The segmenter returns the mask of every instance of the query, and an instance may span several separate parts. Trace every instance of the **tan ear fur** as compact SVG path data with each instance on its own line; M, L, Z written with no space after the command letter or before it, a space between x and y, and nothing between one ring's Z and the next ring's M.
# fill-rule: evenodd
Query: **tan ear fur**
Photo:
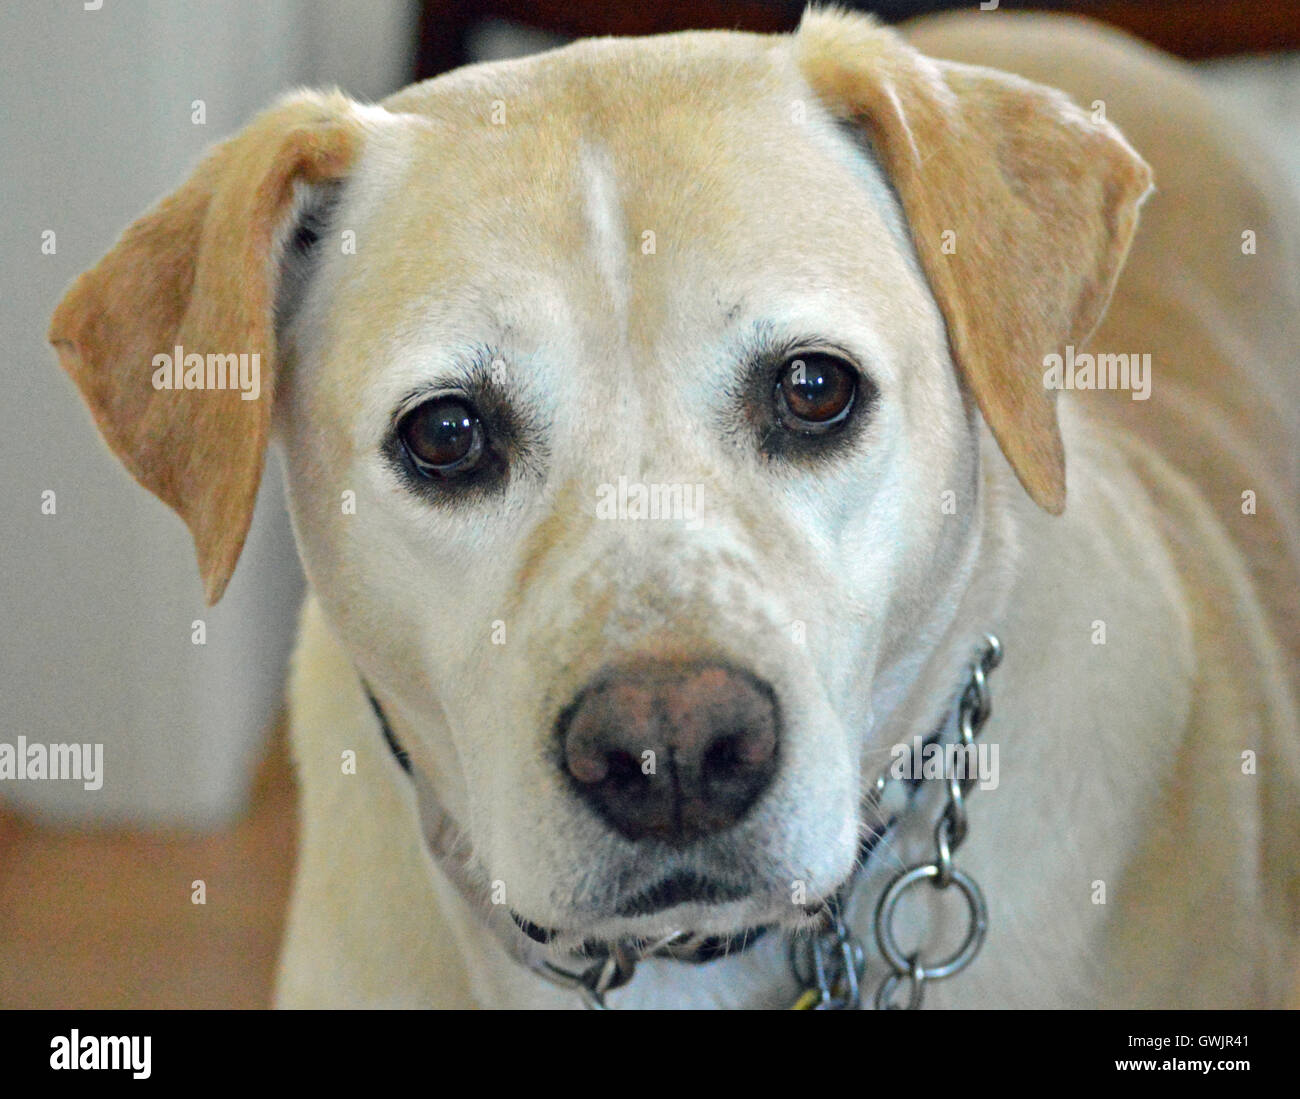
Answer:
M105 440L137 480L180 514L192 533L208 602L216 603L230 579L249 528L270 428L275 372L273 237L292 207L294 181L318 182L339 178L353 164L362 138L352 102L340 94L299 93L262 114L239 134L212 150L185 184L134 223L99 264L72 283L53 315L48 337L84 397ZM180 345L186 353L260 356L260 396L246 401L238 389L154 389L154 355L171 354Z
M1043 386L1044 356L1088 339L1106 307L1135 229L1139 204L1151 188L1151 171L1110 123L1093 121L1061 93L994 70L928 59L870 18L812 10L805 15L794 46L801 70L819 99L834 115L863 127L901 199L920 261L945 319L954 358L998 444L1031 498L1048 512L1060 514L1065 503L1065 458L1055 408L1055 393ZM955 251L942 251L944 232L955 232Z

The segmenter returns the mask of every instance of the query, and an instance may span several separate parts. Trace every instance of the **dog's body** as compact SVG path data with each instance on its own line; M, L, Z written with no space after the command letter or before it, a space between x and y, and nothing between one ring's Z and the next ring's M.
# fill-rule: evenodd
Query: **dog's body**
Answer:
M448 857L520 919L582 937L652 936L680 926L720 935L763 924L793 883L826 898L854 865L862 790L894 745L928 733L950 705L979 636L996 631L1006 649L984 738L1001 747L998 788L970 794L970 833L956 860L989 897L989 939L968 971L927 985L927 1004L959 1006L1244 1006L1282 1003L1293 976L1300 889L1293 850L1300 833L1296 469L1298 227L1261 166L1171 63L1081 23L979 17L922 24L911 32L923 52L1024 73L1114 121L1154 167L1157 185L1109 312L1087 350L1151 356L1150 401L1120 390L1042 399L1043 353L1085 338L1104 305L1149 177L1114 131L1025 90L953 68L944 89L887 34L858 19L816 15L793 41L718 34L583 44L536 59L472 69L404 91L312 152L310 173L347 179L331 224L356 229L357 254L321 256L280 324L291 367L277 380L275 422L285 453L295 526L311 585L291 686L293 743L302 787L301 850L278 995L284 1006L574 1006L577 997L521 967L427 849L414 786L387 749L362 679L373 689L427 791L465 831ZM631 843L601 826L554 777L553 723L622 662L702 655L770 683L780 706L780 772L723 846ZM540 440L496 502L450 506L393 497L370 453L393 408L452 347L484 343L474 324L490 316L520 435ZM736 377L711 378L730 324L816 331L830 318L876 373L880 396L850 458L751 464L742 422L721 419ZM652 958L611 999L616 1006L783 1006L797 995L781 935L768 934L746 951L702 965ZM646 886L646 849L667 869L744 867L755 896L613 919L620 881ZM700 524L601 522L596 487L622 477L706 486ZM901 864L931 860L937 803L922 797L858 875L852 921L869 944L872 904ZM192 523L210 593L218 594L238 553L208 519L98 407L101 425L136 473ZM940 953L965 926L959 905L915 931ZM92 338L56 317L55 342L85 348ZM1004 173L1007 189L985 193L970 179L986 169ZM969 95L980 124L942 112ZM872 155L844 134L865 117ZM879 86L855 68L872 62L891 77ZM88 352L68 367L86 383ZM887 973L871 955L868 988ZM981 233L1002 245L980 258Z

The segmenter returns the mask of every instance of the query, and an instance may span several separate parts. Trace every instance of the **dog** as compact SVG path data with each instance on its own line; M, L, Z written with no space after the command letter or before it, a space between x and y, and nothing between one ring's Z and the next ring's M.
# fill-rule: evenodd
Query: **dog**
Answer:
M1298 717L1297 221L1260 155L1179 66L1120 34L1067 18L966 15L890 30L861 15L811 9L791 36L712 32L582 42L525 59L470 66L364 106L338 93L293 93L216 150L65 294L49 335L111 449L190 526L208 601L219 600L240 555L269 440L282 448L293 527L310 586L290 681L292 745L301 787L301 845L276 998L285 1007L1265 1006L1286 1002L1300 917ZM239 354L261 369L256 393L221 372Z

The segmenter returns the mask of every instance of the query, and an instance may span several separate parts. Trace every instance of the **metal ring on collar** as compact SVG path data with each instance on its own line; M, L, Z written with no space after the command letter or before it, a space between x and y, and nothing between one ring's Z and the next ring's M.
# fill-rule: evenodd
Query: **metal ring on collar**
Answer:
M969 919L967 933L960 947L949 957L934 965L917 967L914 956L905 955L897 944L892 927L895 909L903 894L917 882L939 878L942 869L936 862L912 867L896 879L882 896L875 913L875 934L882 953L899 976L913 975L923 981L944 979L961 971L973 960L982 945L988 927L988 914L985 899L978 885L970 876L955 868L951 869L950 883L958 887L967 902Z

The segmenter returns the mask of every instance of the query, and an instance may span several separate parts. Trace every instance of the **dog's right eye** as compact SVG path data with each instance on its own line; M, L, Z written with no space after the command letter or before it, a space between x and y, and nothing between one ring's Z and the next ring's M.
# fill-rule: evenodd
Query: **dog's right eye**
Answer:
M432 479L444 479L471 472L478 464L486 449L485 431L481 420L473 406L460 398L442 397L426 401L403 416L397 426L398 437L411 464L421 474Z
M788 361L783 368L775 389L775 402L780 423L791 430L806 434L824 434L840 426L852 412L858 387L857 376L851 368L836 356L823 353L805 353Z

